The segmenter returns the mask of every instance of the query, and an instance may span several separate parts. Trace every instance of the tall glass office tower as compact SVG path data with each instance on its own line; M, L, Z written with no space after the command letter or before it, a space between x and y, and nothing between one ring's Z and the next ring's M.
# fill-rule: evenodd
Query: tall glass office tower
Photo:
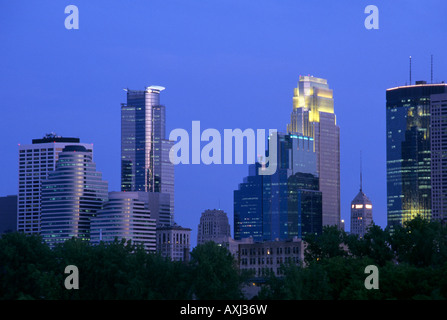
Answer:
M319 190L319 180L316 171L316 155L313 149L313 138L296 135L277 134L277 171L271 175L259 175L258 169L261 165L257 163L250 166L249 174L234 192L234 236L236 240L252 237L254 241L272 241L276 239L283 240L291 239L295 237L301 238L308 234L320 234L322 229L322 194Z
M41 234L45 242L52 246L65 241L73 237L88 241L90 240L90 225L91 219L102 207L104 203L108 198L108 183L102 180L102 174L96 170L96 166L92 158L92 151L87 149L83 146L75 145L67 145L60 154L56 164L56 168L53 172L49 173L48 178L42 181L41 220Z
M386 146L387 156L387 215L388 225L392 230L397 225L402 225L405 221L410 220L419 215L427 219L431 219L431 157L430 108L431 94L447 93L447 85L443 83L439 84L428 84L424 81L417 81L415 85L404 86L387 89L386 94L386 118L387 142Z
M336 121L334 110L333 90L329 88L327 80L310 76L300 76L297 88L294 89L293 106L293 110L291 114L291 121L287 128L287 132L312 137L314 140L314 150L316 154L317 168L317 173L319 177L319 189L323 195L323 225L340 225L340 131Z
M160 104L160 93L166 88L158 86L150 86L143 90L127 90L127 103L121 105L121 191L138 191L164 193L170 194L171 216L174 212L174 166L169 159L169 151L174 142L166 139L165 138L165 106Z

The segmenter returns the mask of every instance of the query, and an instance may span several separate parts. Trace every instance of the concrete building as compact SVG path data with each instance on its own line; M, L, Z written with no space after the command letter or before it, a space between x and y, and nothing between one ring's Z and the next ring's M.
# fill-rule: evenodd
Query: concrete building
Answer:
M372 204L368 197L363 193L362 165L361 159L360 161L360 188L359 192L356 196L351 203L351 218L350 222L351 234L358 235L361 239L367 233L369 228L373 223Z
M77 145L67 145L59 154L55 170L49 173L48 178L42 181L41 206L41 234L45 242L51 247L74 237L79 238L86 241L90 241L90 226L91 218L101 209L108 197L108 182L102 180L102 174L96 170L96 166L92 157L92 151L87 149L83 146Z
M31 144L19 145L19 164L17 216L17 225L16 229L21 232L28 233L39 234L41 230L41 184L43 180L47 178L49 173L55 170L57 161L60 153L66 145L75 145L82 146L93 152L93 144L80 143L80 138L62 137L52 133L40 139L33 139Z
M262 278L268 275L268 272L273 272L274 275L278 276L282 276L281 266L288 263L298 265L302 263L304 259L304 242L300 239L294 238L287 241L270 241L239 244L239 254L238 261L240 270L248 270L254 273L253 274L254 278Z
M168 258L174 261L189 261L190 246L190 239L191 229L182 227L176 224L172 224L174 225L157 227L156 231L157 245L157 252L163 256Z
M103 209L97 211L96 215L91 219L90 236L92 244L98 244L101 242L112 242L116 239L121 240L121 239L130 240L134 244L139 245L143 245L146 251L151 252L156 252L156 221L152 218L146 202L147 198L145 192L109 192L108 201L104 204Z
M351 216L350 229L351 234L355 234L362 238L368 231L369 227L373 224L372 203L366 195L365 195L361 189L351 203Z
M198 227L197 241L197 245L204 244L205 242L212 241L221 244L228 243L231 236L230 230L230 226L227 215L223 210L212 209L214 210L206 210L202 213Z

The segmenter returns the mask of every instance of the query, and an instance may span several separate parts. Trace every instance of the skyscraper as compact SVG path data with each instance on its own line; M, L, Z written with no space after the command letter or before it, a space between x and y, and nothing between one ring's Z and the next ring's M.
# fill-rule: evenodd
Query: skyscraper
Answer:
M323 197L323 225L334 225L339 226L340 222L340 131L336 121L336 117L334 111L334 105L333 92L328 85L327 80L310 76L300 76L297 88L294 89L293 106L293 110L291 114L291 122L287 127L288 133L295 133L313 138L315 143L314 150L316 154L317 168L317 173L319 177L319 189L322 193Z
M320 234L322 229L322 193L318 190L319 182L316 170L316 157L313 147L313 139L305 136L277 134L277 171L271 175L259 175L259 163L250 166L249 174L234 192L234 236L236 240L252 237L254 241L264 241L285 240L297 237L301 238L308 234Z
M368 229L373 223L372 208L372 203L368 197L363 193L362 178L362 171L360 171L360 188L359 192L356 196L351 203L351 221L350 223L351 233L363 237L367 233Z
M432 216L431 214L432 219L441 221L443 223L447 222L447 146L447 93L442 94L433 94L430 98L430 127L431 168Z
M92 157L92 151L83 146L75 145L67 145L59 154L55 170L50 173L46 179L42 181L41 210L41 233L43 238L51 247L58 243L61 243L73 237L88 241L90 240L90 225L91 219L102 207L108 196L108 183L102 180L102 174L96 170L96 166Z
M430 103L432 94L447 93L447 85L443 83L439 84L428 84L424 81L417 81L415 85L404 86L387 89L386 94L387 168L387 214L388 226L393 230L396 225L402 225L405 221L410 220L419 215L430 220L432 214L431 205L432 198L431 189L431 164Z
M142 245L149 252L156 252L156 223L154 219L151 219L151 215L146 203L147 199L147 193L143 192L110 192L107 200L101 210L97 211L96 215L91 220L91 244L99 244L101 241L106 242L113 242L115 238L119 240L123 239L132 241L133 244Z
M143 90L127 90L127 103L121 105L121 191L139 191L163 193L169 194L171 207L171 215L174 215L174 167L169 158L169 151L174 142L165 139L165 107L160 104L160 93L166 88L158 86L150 86Z
M197 245L204 244L205 242L212 241L221 244L228 243L231 236L230 230L230 226L227 215L223 210L206 210L202 213L198 227Z
M39 234L41 230L40 228L41 216L41 184L42 180L46 179L49 173L55 170L58 158L64 147L68 145L77 145L82 146L89 150L93 150L93 144L80 143L80 138L62 137L52 133L46 135L40 139L33 139L31 144L19 145L19 172L17 214L17 230L21 232Z

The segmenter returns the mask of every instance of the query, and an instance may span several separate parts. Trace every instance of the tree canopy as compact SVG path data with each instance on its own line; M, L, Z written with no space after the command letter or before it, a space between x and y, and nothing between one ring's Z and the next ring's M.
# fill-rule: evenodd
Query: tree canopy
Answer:
M51 249L43 242L40 236L21 233L7 233L0 236L0 299L101 300L121 299L144 300L165 300L216 299L223 300L244 299L243 288L251 275L238 271L237 260L227 249L211 241L192 249L189 262L175 262L154 253L148 253L140 246L124 240L95 245L73 238ZM334 227L324 227L321 236L307 236L303 263L299 265L283 264L281 276L270 274L255 299L333 300L378 299L447 299L447 239L447 228L438 222L425 220L418 217L391 232L374 225L363 238L348 234ZM79 271L79 290L67 290L63 282L67 276L64 272L67 265L75 265ZM379 273L379 289L365 289L365 268L369 265L377 266Z
M263 287L257 298L264 299L301 299L310 300L317 299L346 300L369 299L447 299L447 280L445 276L447 269L447 228L436 221L429 221L417 216L392 232L386 229L382 230L377 224L371 227L363 238L348 234L332 226L324 227L322 235L307 237L304 266L288 265L283 266L283 277L279 278L271 276ZM377 266L379 271L379 290L366 289L364 283L367 276L364 269L369 265Z

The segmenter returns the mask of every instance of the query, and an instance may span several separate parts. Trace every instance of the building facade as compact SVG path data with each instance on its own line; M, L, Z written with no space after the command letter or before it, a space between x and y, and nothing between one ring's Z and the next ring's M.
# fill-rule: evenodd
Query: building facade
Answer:
M249 174L234 192L234 236L235 240L251 237L256 242L291 239L295 237L303 237L307 234L320 234L322 229L322 194L319 190L319 181L316 171L315 153L313 149L313 138L291 134L277 134L277 171L271 175L259 175L259 163L250 166Z
M430 219L432 214L431 161L431 140L430 125L431 121L430 112L430 101L433 94L447 93L447 85L443 83L439 84L428 84L424 81L417 81L415 85L404 86L391 88L386 91L387 166L387 218L388 226L393 230L395 226L401 225L406 221L410 220L419 215L424 218ZM439 132L439 126L436 130Z
M151 218L155 220L157 226L168 226L173 224L173 217L171 213L171 206L170 195L167 193L150 192L146 192L144 195L145 201L151 213Z
M444 225L447 221L447 144L447 93L442 94L433 94L430 98L430 127L431 168L431 194L432 206L431 219L441 221Z
M160 104L160 93L166 88L158 86L145 87L145 90L126 90L127 94L127 102L121 105L121 191L138 191L164 193L169 194L170 199L171 214L173 218L174 210L174 166L169 159L169 151L174 142L165 139L165 106Z
M151 219L151 215L146 202L147 198L145 192L110 192L108 196L108 200L104 205L91 220L90 235L92 244L98 244L101 242L112 242L116 239L120 240L122 239L129 240L134 244L143 246L147 252L156 252L156 223L154 219Z
M176 224L172 224L174 225L168 226L157 227L156 231L157 243L157 252L162 256L168 258L173 261L189 261L190 246L190 239L191 229L182 227Z
M212 209L214 210L206 210L202 213L198 227L197 241L197 245L203 244L209 241L215 242L219 244L225 244L228 246L230 236L231 238L230 226L227 214L222 210Z
M362 238L368 231L369 227L371 227L373 223L372 203L368 197L367 197L361 189L351 203L351 223L350 221L351 234L355 234Z
M8 196L0 197L0 234L9 232L13 232L17 231L17 195L9 195Z
M247 270L253 272L253 277L258 278L267 277L269 272L271 272L276 276L282 276L282 271L281 266L288 264L301 265L304 260L304 244L302 240L297 238L293 238L287 241L268 241L260 243L251 243L239 244L239 256L238 261L240 270Z
M319 189L323 195L323 225L334 225L339 226L341 217L340 212L340 130L336 122L336 116L334 112L334 107L333 90L329 88L327 80L310 76L300 76L297 88L294 89L293 104L293 110L291 114L291 121L287 128L288 132L310 137L314 139L314 150L316 154L317 168L317 174L320 180L320 185Z
M33 234L39 234L41 231L41 182L48 177L49 173L55 170L58 157L66 145L77 145L82 146L93 152L93 144L80 143L80 138L62 137L52 133L46 135L40 139L33 139L31 144L19 145L19 165L17 215L17 231Z
M96 166L92 157L92 151L83 146L75 145L67 145L59 154L55 170L49 173L48 178L42 181L41 206L41 234L44 241L52 247L74 237L79 238L86 241L90 241L90 223L92 218L102 207L105 202L108 198L108 183L102 180L102 174L96 170Z

